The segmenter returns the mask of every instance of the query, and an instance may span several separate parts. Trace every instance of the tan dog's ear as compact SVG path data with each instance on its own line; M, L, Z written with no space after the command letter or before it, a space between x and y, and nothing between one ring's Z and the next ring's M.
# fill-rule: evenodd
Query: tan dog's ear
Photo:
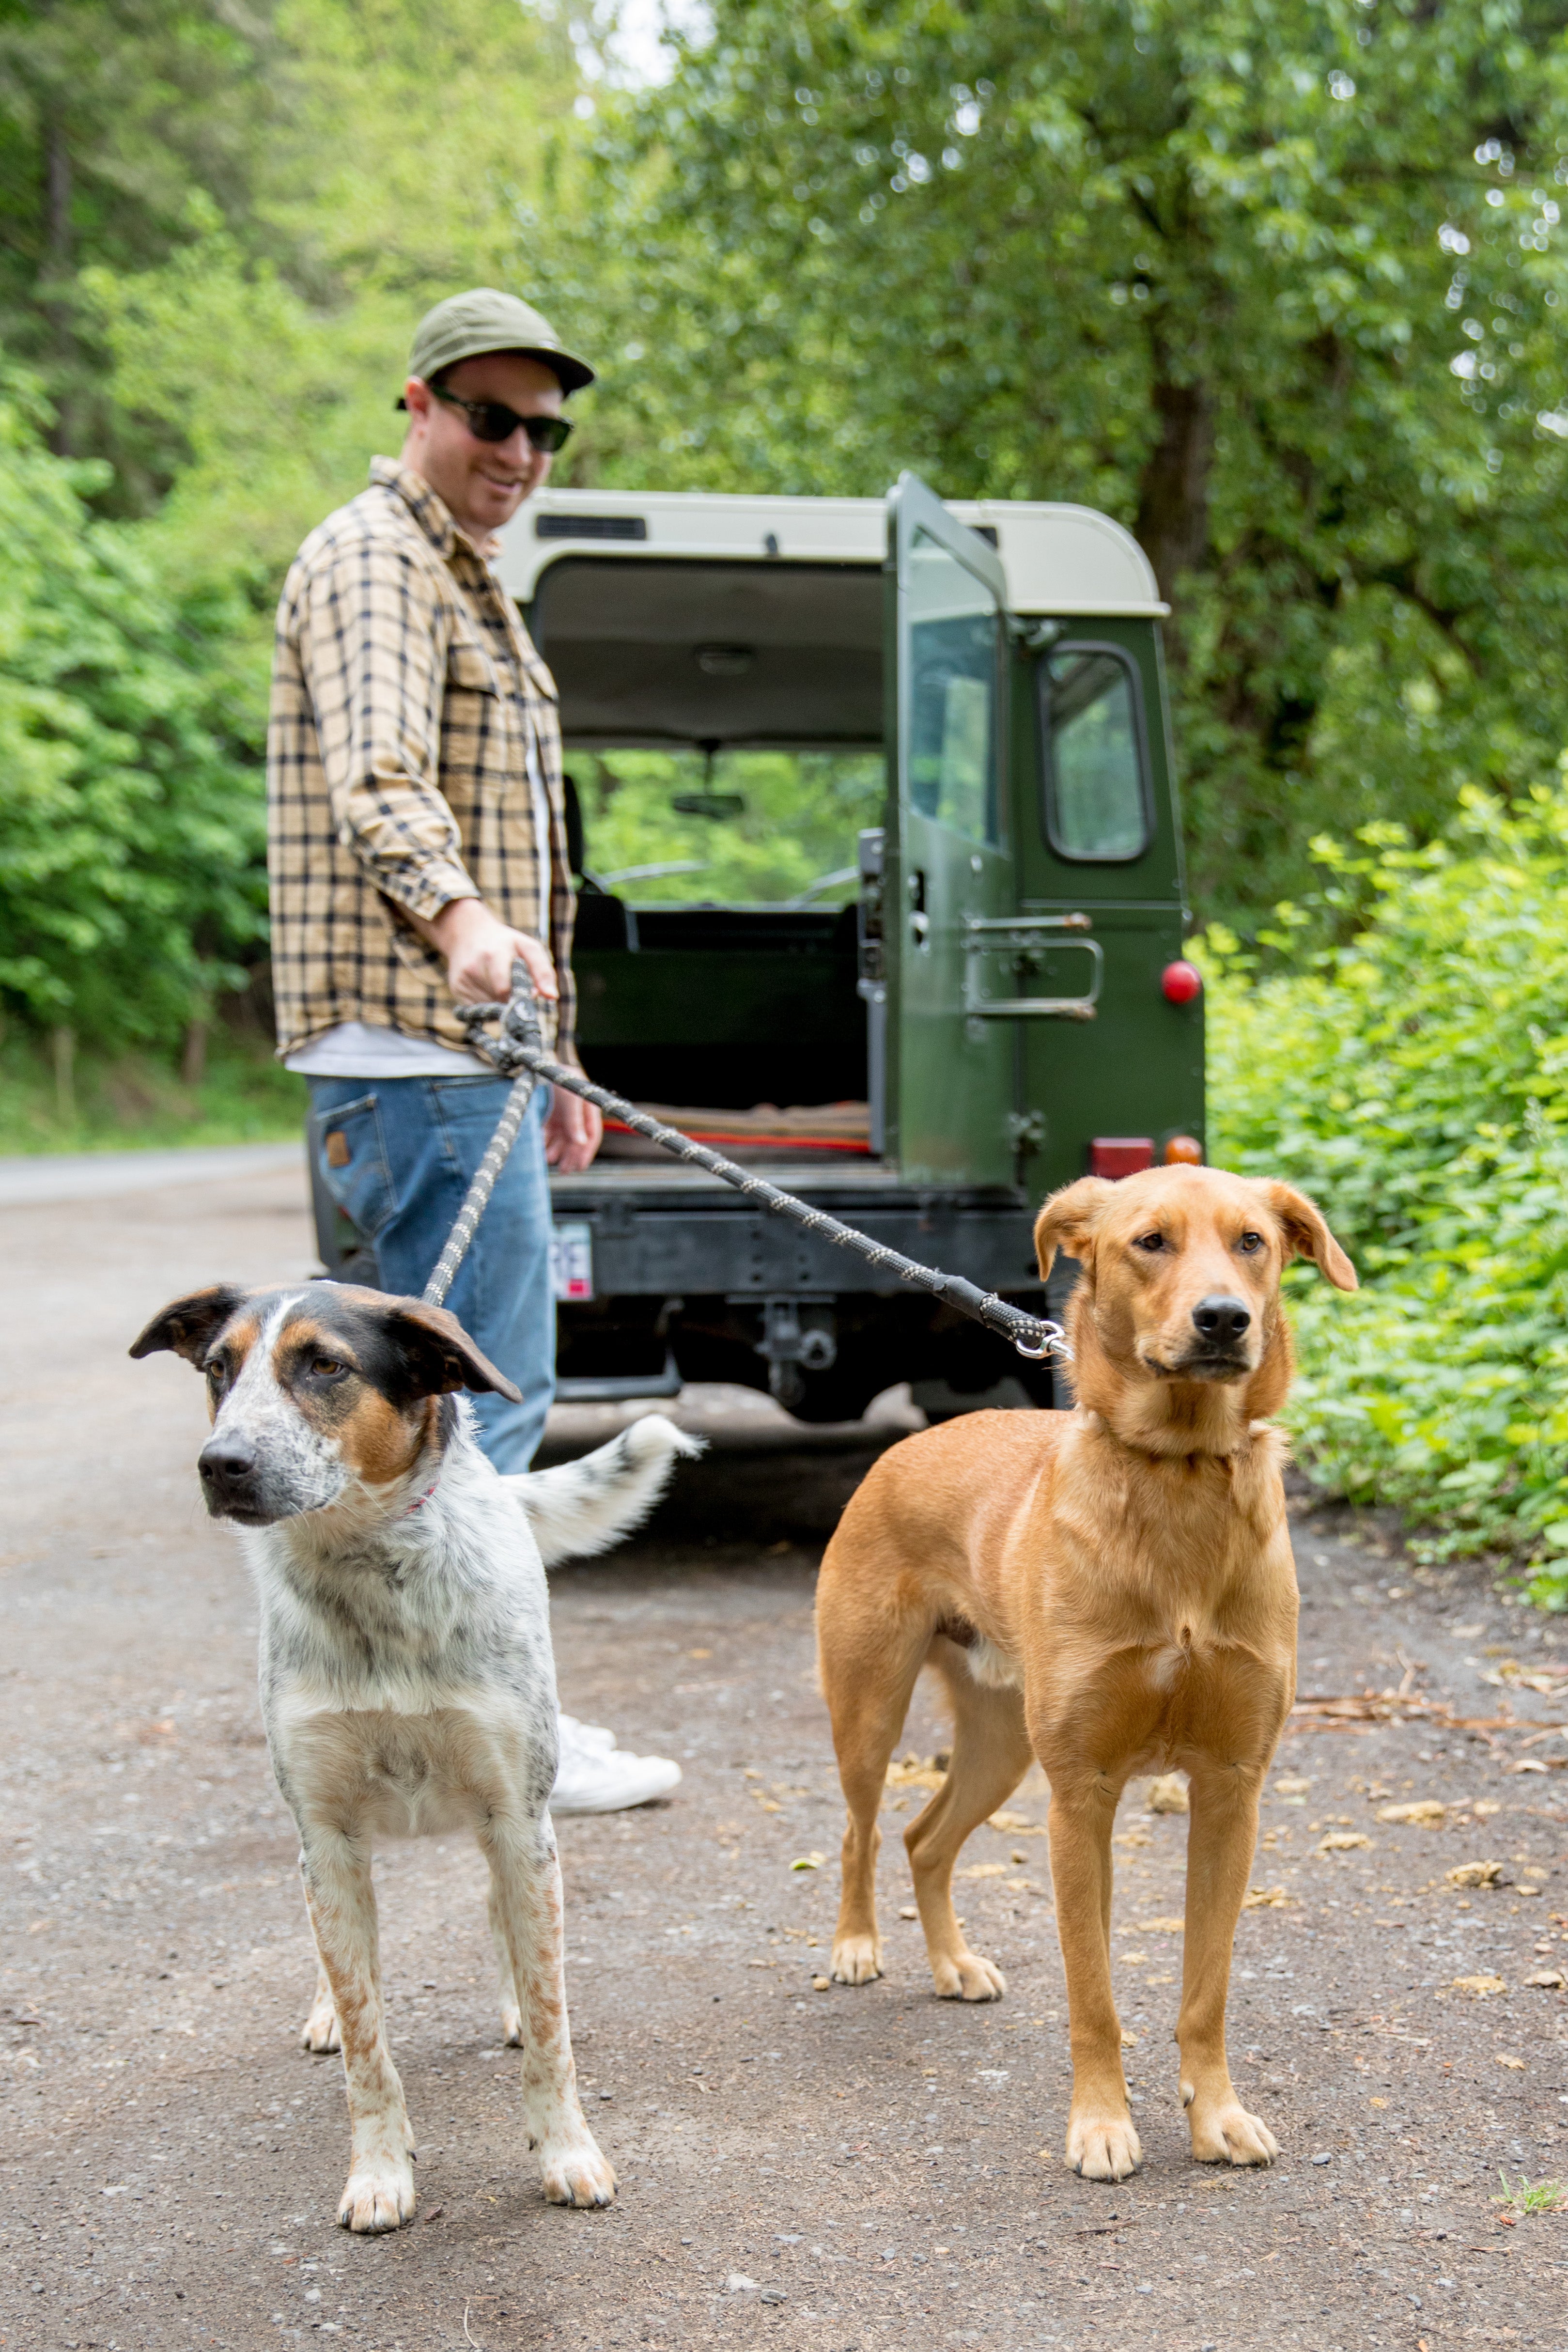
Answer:
M1093 1231L1114 1192L1114 1184L1103 1178L1087 1176L1056 1192L1044 1202L1035 1223L1034 1239L1040 1276L1048 1276L1059 1249L1082 1261L1088 1260Z
M128 1352L138 1360L158 1351L172 1350L200 1369L214 1338L250 1294L243 1287L220 1283L170 1304L145 1327Z
M1330 1230L1320 1210L1306 1195L1281 1181L1269 1181L1258 1187L1283 1230L1287 1245L1293 1255L1312 1258L1333 1286L1345 1292L1355 1292L1359 1286L1357 1272Z

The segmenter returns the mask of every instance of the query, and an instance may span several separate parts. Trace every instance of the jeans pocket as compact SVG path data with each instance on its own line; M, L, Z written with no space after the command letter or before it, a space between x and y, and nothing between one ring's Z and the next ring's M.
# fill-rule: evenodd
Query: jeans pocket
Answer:
M371 1243L397 1208L377 1098L372 1093L334 1108L312 1112L310 1123L313 1156L330 1196L363 1241Z

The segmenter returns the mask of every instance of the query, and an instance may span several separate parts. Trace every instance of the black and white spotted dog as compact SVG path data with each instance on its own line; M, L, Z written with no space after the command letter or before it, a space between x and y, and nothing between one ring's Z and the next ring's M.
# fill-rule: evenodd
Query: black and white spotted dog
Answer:
M273 1769L298 1828L306 1896L320 1966L306 2046L342 2051L352 2137L351 2166L337 2218L356 2232L392 2230L415 2211L412 2128L386 2039L371 1866L372 1838L473 1829L490 1866L489 1916L499 1967L505 2038L523 2047L524 2117L549 2200L584 2207L612 2201L615 2177L591 2134L578 2101L564 1990L561 1881L548 1801L557 1769L557 1705L544 1564L601 1550L640 1522L663 1491L676 1457L701 1448L661 1416L641 1420L587 1459L540 1474L500 1477L481 1454L463 1388L517 1394L445 1309L328 1282L256 1293L220 1285L169 1305L139 1337L132 1357L172 1349L205 1372L214 1427L198 1465L209 1512L236 1524L261 1602L260 1695Z

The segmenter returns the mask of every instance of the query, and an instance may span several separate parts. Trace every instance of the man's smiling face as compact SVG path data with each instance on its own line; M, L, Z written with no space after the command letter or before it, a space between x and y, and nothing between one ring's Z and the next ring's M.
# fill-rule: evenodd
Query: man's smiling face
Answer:
M551 455L535 450L519 425L503 443L485 443L474 436L465 412L436 398L425 383L412 378L404 388L410 420L402 457L436 491L463 531L480 543L508 522L522 502L549 478ZM544 363L517 352L478 354L455 364L446 374L444 389L463 401L500 403L521 415L559 416L564 394L559 377Z

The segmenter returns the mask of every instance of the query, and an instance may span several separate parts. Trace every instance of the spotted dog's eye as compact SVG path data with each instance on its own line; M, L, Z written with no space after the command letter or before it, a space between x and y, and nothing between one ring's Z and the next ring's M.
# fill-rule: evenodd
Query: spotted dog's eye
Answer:
M1152 1255L1159 1253L1166 1246L1165 1238L1161 1233L1156 1231L1136 1237L1134 1245L1140 1250Z
M225 1376L225 1368L220 1360L209 1360L204 1368L209 1385L215 1391L223 1386Z
M345 1375L349 1368L345 1363L326 1354L317 1354L310 1359L308 1369L315 1377L330 1380Z
M1263 1237L1259 1232L1248 1230L1240 1236L1238 1246L1242 1253L1249 1255L1254 1254L1264 1246Z

